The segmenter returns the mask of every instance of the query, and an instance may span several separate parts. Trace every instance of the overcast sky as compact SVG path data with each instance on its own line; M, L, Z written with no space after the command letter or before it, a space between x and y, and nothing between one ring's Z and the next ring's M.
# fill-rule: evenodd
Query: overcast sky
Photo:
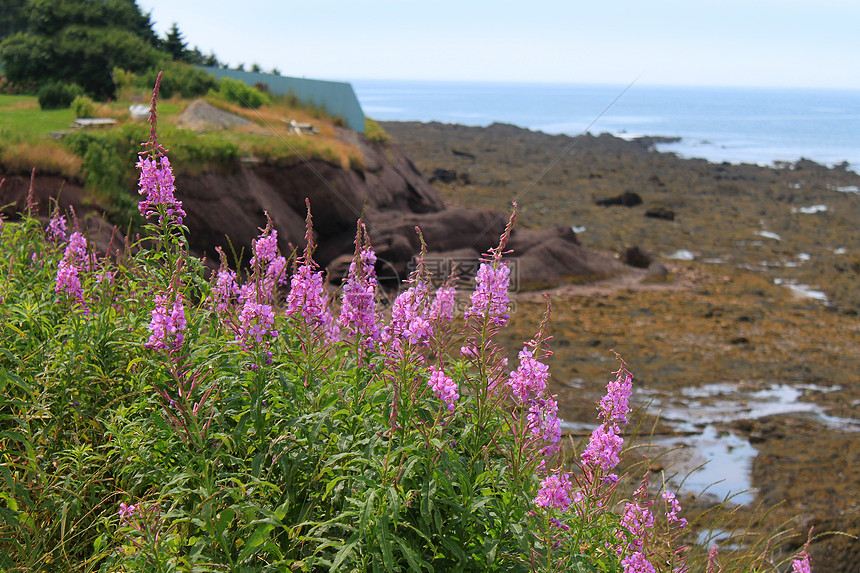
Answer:
M636 79L641 84L668 85L769 86L860 89L860 3L856 0L587 0L478 1L466 0L301 0L229 0L137 0L143 12L150 11L158 33L163 34L176 21L190 47L198 46L204 53L214 52L230 65L259 63L266 71L276 66L283 74L333 80L376 79L405 79L627 84Z

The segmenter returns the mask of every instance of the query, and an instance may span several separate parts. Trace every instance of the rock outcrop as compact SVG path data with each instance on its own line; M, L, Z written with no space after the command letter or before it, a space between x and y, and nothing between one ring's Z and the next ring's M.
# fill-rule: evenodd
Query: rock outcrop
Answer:
M306 199L310 201L317 247L314 258L322 267L329 267L331 280L339 282L352 252L357 219L363 218L378 257L378 271L392 283L407 278L420 245L416 227L421 229L438 274L446 274L456 262L461 279L473 279L479 257L497 244L508 217L506 213L474 208L446 208L440 196L408 156L395 144L372 142L350 130L337 128L337 136L362 152L364 169L346 169L322 160L301 161L289 166L260 163L243 163L231 173L176 173L176 197L183 202L190 249L212 262L218 261L217 248L239 253L247 264L251 242L267 224L267 213L278 233L282 253L304 248ZM569 280L581 281L615 274L626 267L615 259L583 248L569 226L538 231L514 228L508 245L514 282L521 288L543 288ZM72 205L98 238L98 247L104 251L110 238L110 226L96 216L79 184L37 176L35 190L45 217L50 212L49 200L61 187L60 205L64 210ZM232 114L208 106L197 105L186 127L206 130L230 127ZM0 192L9 217L23 209L29 178L12 177Z

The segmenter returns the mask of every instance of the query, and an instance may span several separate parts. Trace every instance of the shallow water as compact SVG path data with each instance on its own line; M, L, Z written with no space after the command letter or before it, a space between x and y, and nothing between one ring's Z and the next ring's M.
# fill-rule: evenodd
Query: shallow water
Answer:
M644 390L637 391L637 397L644 402L649 400L648 412L658 416L672 428L687 435L655 439L652 444L661 450L674 450L665 455L668 477L683 491L699 495L704 492L721 500L730 498L733 503L748 504L754 500L755 492L752 488L750 471L757 451L748 440L735 432L717 429L717 425L743 420L757 419L778 414L801 414L810 415L826 426L840 431L860 431L860 419L840 418L827 414L821 405L801 399L811 394L834 391L840 387L825 387L809 384L742 385L731 383L716 383L685 388L677 394L669 397L659 396ZM653 456L658 452L654 449L649 455Z

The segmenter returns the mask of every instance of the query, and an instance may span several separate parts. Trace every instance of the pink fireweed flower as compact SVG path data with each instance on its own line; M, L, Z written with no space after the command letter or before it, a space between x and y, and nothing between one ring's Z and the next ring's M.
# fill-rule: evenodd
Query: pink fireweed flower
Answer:
M458 388L452 378L447 376L441 369L437 369L433 366L429 366L429 370L431 375L428 384L440 400L447 404L447 407L450 412L454 412L454 402L459 399Z
M47 238L54 243L58 243L66 241L68 236L66 217L55 211L46 228Z
M65 292L68 297L76 300L86 309L83 296L80 273L82 269L87 270L91 267L87 251L87 240L80 232L75 232L71 236L65 249L63 259L59 262L55 282L55 293Z
M527 426L531 434L549 443L549 447L542 450L543 455L548 455L557 449L561 436L560 421L558 417L558 408L556 400L552 397L548 397L532 400L527 416Z
M377 283L374 266L376 261L376 255L368 243L357 252L356 256L350 265L347 278L343 288L343 299L339 321L339 325L346 330L348 334L363 338L366 345L372 348L381 336L377 318L375 298Z
M582 455L583 462L587 465L598 467L605 471L613 469L620 461L620 454L623 444L623 438L618 434L619 430L616 425L610 425L602 424L593 431L588 445Z
M542 394L546 388L547 381L549 376L549 370L548 366L535 359L532 351L525 347L519 353L519 357L520 363L516 371L510 372L510 377L507 383L511 388L514 395L522 402L526 402L533 396L538 396Z
M73 264L78 265L89 271L90 263L87 251L88 246L86 238L79 232L75 232L70 237L63 256Z
M390 323L386 328L384 333L387 338L395 337L404 339L413 345L427 345L433 332L428 313L429 291L425 282L418 282L400 294L392 306L392 311Z
M149 327L151 334L144 346L151 349L165 349L174 352L180 349L184 341L184 332L186 328L186 321L184 309L181 297L177 297L171 301L167 294L155 295L155 308L151 313L151 320Z
M186 214L183 209L182 202L175 198L175 182L173 172L167 155L162 155L157 157L142 157L135 166L140 170L139 185L139 194L147 196L138 205L139 211L144 217L149 218L159 215L159 223L169 222L181 225ZM163 214L160 213L159 208L163 208Z
M127 504L121 501L120 508L118 514L121 520L128 522L133 518L137 509L137 506L132 504Z
M687 520L684 518L680 518L676 515L681 511L681 507L674 493L664 489L662 496L666 504L667 508L666 516L668 523L678 523L680 528L685 528L687 524Z
M561 474L552 474L545 477L541 482L538 494L534 499L535 505L542 509L554 509L562 512L566 512L571 504L571 500L569 495L572 488L572 484L567 473Z
M250 262L251 267L259 263L262 266L266 265L272 261L277 257L278 247L278 235L277 230L273 229L270 222L260 236L252 242L253 257Z
M623 573L657 573L652 563L640 552L634 552L634 553L622 559Z
M715 543L711 548L709 552L707 564L706 569L706 573L722 573L722 567L718 561L718 547Z
M55 293L65 292L71 298L78 300L83 300L83 293L79 277L78 275L79 271L78 267L68 261L64 258L59 263L56 276Z
M797 558L793 559L792 564L792 573L811 573L812 570L810 562L808 553L804 549Z
M323 327L326 331L326 335L329 340L337 340L337 329L330 311L328 297L325 291L323 275L322 271L314 272L314 266L306 263L299 267L297 271L292 275L290 290L287 296L287 304L286 315L291 317L300 313L306 324L312 327Z
M271 306L248 301L244 305L239 317L239 327L235 339L245 351L249 351L256 346L267 345L271 339L278 337L278 332L273 329L275 317Z
M237 276L235 272L229 269L223 268L217 273L215 285L212 292L212 299L218 312L223 312L227 310L232 302L239 296L240 292L237 282Z
M602 398L599 404L600 411L599 416L605 423L612 424L616 423L623 425L627 423L626 415L631 411L629 404L629 399L632 394L632 383L633 377L627 370L622 367L616 372L616 379L608 383L606 389L606 393Z
M623 514L620 521L621 525L629 535L624 535L623 529L616 531L616 535L620 537L627 537L626 548L633 551L642 551L644 546L645 538L650 530L654 528L654 520L652 512L648 508L635 503L627 503Z
M508 309L509 305L508 290L510 282L510 270L505 262L494 261L493 264L481 263L476 279L476 288L471 297L471 305L465 312L465 319L475 318L480 321L486 316L491 323L503 327L509 319Z
M432 322L452 322L456 307L456 287L443 287L438 288L432 301L428 319Z

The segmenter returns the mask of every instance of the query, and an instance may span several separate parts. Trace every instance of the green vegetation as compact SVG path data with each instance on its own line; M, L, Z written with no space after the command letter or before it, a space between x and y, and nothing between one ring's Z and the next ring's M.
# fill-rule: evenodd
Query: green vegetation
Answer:
M37 97L38 98L40 109L47 110L64 109L69 108L74 100L83 94L83 88L77 84L57 81L44 84L39 90Z
M79 84L90 97L102 100L116 98L117 81L113 74L115 69L124 70L141 76L150 88L159 70L168 70L170 79L164 87L165 94L176 93L188 97L204 94L216 86L214 79L189 65L194 64L219 65L214 53L204 57L197 48L189 50L176 23L162 40L155 35L149 16L142 13L134 0L3 0L0 4L0 61L8 82L18 85L43 85L57 82Z
M71 106L76 118L85 118L92 117L95 112L95 105L92 99L84 95L79 95L72 101Z
M241 81L228 78L221 78L220 85L217 94L226 101L247 108L256 109L271 102L269 95L254 87L251 87Z
M376 143L386 143L391 139L389 134L380 126L378 122L369 118L365 118L365 137L369 140Z

